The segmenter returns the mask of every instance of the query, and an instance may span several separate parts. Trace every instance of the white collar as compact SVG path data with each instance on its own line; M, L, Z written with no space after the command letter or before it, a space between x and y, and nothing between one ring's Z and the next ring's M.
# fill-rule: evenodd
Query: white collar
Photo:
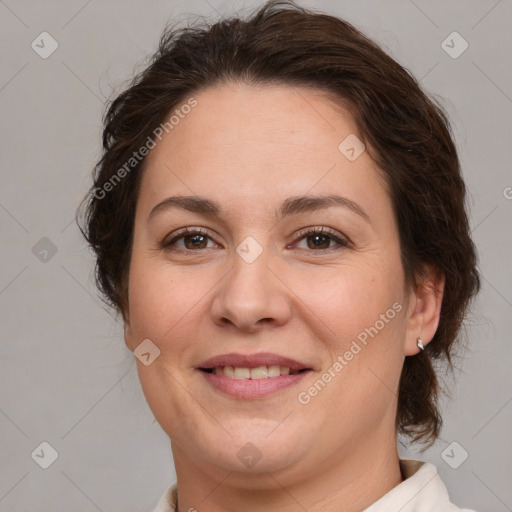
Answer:
M451 502L446 488L433 464L422 461L407 459L400 459L400 466L405 480L391 490L362 512L441 512L475 512L468 509L460 509Z
M475 512L468 509L460 509L450 502L448 492L439 475L435 466L431 463L408 459L400 459L400 466L405 480L391 490L362 512ZM177 497L177 486L175 482L162 495L154 512L175 512Z

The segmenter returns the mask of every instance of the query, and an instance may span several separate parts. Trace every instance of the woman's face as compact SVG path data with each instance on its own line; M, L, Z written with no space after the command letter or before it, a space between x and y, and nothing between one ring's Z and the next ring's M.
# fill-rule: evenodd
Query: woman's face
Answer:
M129 280L129 304L125 342L132 351L146 339L146 364L136 361L143 390L155 417L171 439L175 457L213 474L221 469L253 475L270 473L297 478L322 464L324 469L340 460L372 453L384 442L393 443L399 377L405 356L414 353L416 325L412 326L415 296L405 288L397 227L389 194L377 167L359 145L355 123L348 114L317 91L284 86L262 87L227 84L195 94L197 105L168 132L148 156L137 205Z

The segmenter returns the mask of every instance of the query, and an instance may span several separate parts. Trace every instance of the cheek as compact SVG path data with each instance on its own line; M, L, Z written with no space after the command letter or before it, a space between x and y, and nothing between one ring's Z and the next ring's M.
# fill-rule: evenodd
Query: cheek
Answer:
M373 422L389 413L390 404L396 399L397 387L403 362L402 349L406 321L403 289L399 271L393 274L355 266L342 272L337 269L328 280L332 285L320 287L314 278L303 280L303 293L312 300L308 305L321 322L329 327L329 334L321 339L330 357L324 372L334 375L325 388L314 400L312 416L321 415L328 409L333 436L338 436L341 424L350 429L346 422L348 417L353 424L359 424L363 428L370 428ZM305 294L313 289L315 293Z
M160 350L160 354L151 365L145 366L137 361L138 376L146 399L153 413L166 432L177 432L185 417L190 429L195 417L190 413L197 405L185 389L183 382L189 369L186 365L191 347L190 340L195 338L196 321L195 314L201 306L201 300L212 286L207 284L207 276L171 266L168 262L156 260L142 251L134 252L130 270L129 291L130 331L136 345L149 338Z
M403 342L405 330L405 308L401 267L389 266L385 272L380 265L354 265L334 269L326 275L325 269L315 275L304 276L297 294L304 299L316 320L315 334L329 354L328 368L323 369L335 375L327 391L317 402L319 409L315 412L320 414L326 403L337 403L340 407L332 414L339 420L348 410L354 417L385 414L393 397L397 387L403 360ZM360 407L363 402L367 407L364 412ZM337 367L331 366L337 362Z
M177 268L164 261L156 261L156 259L135 253L132 259L129 282L129 300L130 324L134 335L141 339L150 338L161 350L165 348L164 341L169 338L180 339L177 334L187 322L187 317L193 313L195 307L200 307L201 301L210 287L207 275L197 270Z
M339 349L343 349L345 345L362 333L361 340L367 330L376 326L379 332L389 331L390 325L399 323L398 309L403 309L403 296L402 283L399 271L389 269L385 271L377 265L344 264L337 267L312 269L308 272L300 272L300 276L289 271L280 273L288 276L286 280L290 288L298 298L297 304L303 303L307 308L302 309L311 319L316 318L317 325L327 327L332 343Z

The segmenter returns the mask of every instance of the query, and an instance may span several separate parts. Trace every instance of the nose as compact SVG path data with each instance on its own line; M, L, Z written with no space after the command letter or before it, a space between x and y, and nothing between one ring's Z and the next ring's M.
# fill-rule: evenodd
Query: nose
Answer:
M289 321L291 314L291 303L286 285L277 276L277 272L272 270L269 266L266 258L262 254L256 261L249 263L237 256L232 268L221 281L211 306L211 313L214 323L224 328L228 327L238 331L253 333L266 328L282 326Z

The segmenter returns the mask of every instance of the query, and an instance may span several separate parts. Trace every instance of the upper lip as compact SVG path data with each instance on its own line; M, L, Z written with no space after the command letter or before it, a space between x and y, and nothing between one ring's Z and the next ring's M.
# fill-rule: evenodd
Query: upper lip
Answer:
M198 369L209 369L228 366L254 368L261 366L277 365L290 368L295 371L312 368L308 364L300 362L291 358L272 353L243 354L235 353L216 355L198 365Z

